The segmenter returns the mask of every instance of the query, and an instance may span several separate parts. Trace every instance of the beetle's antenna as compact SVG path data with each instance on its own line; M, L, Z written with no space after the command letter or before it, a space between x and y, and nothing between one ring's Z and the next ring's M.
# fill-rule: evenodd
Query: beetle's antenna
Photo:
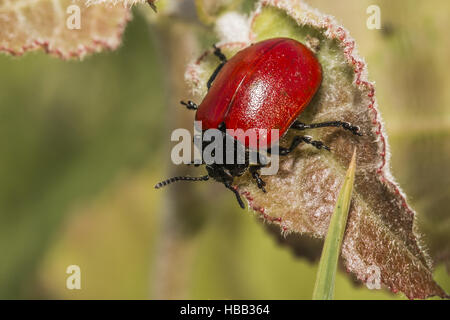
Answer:
M199 177L193 177L183 176L173 177L164 181L160 182L159 183L155 185L155 189L159 189L169 184L179 181L205 181L209 180L209 176L207 175Z

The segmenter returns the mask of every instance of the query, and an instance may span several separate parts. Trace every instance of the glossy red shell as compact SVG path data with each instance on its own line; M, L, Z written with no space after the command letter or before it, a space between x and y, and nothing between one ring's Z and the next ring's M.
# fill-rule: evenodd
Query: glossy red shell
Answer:
M258 137L259 147L264 146L277 141L271 141L270 135L264 135L264 131L270 133L270 129L279 129L279 137L283 136L293 122L309 103L319 88L322 80L322 73L320 64L315 56L309 49L299 42L289 38L276 38L263 41L246 48L239 52L228 61L219 73L199 107L196 114L196 121L202 121L203 130L217 128L223 121L228 129L254 130ZM241 135L234 136L248 147L257 149L258 145L251 144Z

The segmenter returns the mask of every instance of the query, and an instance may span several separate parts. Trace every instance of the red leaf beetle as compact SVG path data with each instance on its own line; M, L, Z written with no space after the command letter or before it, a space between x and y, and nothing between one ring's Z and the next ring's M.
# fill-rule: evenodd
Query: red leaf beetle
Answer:
M180 102L190 110L196 110L196 120L201 121L203 130L216 129L221 131L224 139L231 139L226 129L254 130L258 137L257 141L261 143L260 130L278 129L280 138L290 129L301 130L325 127L339 127L361 136L359 127L343 121L334 121L312 124L304 124L296 119L308 105L321 85L322 77L321 65L313 53L300 42L287 38L274 38L254 44L240 51L228 61L220 49L214 46L214 54L220 59L220 63L207 82L208 92L199 107L193 101ZM156 189L177 181L205 181L212 178L223 184L234 193L240 206L244 209L244 204L238 192L232 185L234 178L243 175L248 169L261 191L266 192L265 184L260 175L260 169L265 165L261 162L254 165L249 164L249 153L257 147L244 137L232 136L232 138L245 147L245 162L241 164L224 162L206 164L207 175L200 177L176 177L157 183ZM318 149L331 150L321 142L304 135L297 135L288 148L279 147L279 155L286 155L293 151L300 143L310 144ZM278 141L272 141L268 135L264 140L267 147ZM270 148L266 150L270 153Z

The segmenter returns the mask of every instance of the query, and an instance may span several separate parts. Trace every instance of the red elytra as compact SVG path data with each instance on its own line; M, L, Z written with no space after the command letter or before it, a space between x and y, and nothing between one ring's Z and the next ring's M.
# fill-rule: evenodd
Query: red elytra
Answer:
M202 121L202 129L216 129L223 121L227 129L238 129L254 131L258 138L259 145L256 145L241 135L233 136L247 147L254 148L268 146L277 141L271 141L270 129L278 129L280 138L284 135L291 125L310 102L320 86L322 79L321 65L313 53L306 46L295 40L287 38L274 38L257 43L240 51L228 61L218 75L199 107L196 114L196 121ZM265 136L264 132L270 133Z

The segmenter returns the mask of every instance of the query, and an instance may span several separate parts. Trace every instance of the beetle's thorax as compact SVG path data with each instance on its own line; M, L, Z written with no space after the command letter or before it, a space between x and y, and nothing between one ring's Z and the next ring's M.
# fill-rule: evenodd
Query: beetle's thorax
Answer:
M203 131L202 150L203 157L206 164L206 168L210 177L220 182L232 182L234 177L243 175L249 167L249 151L238 141L231 136L227 134L224 127L223 131L217 129L213 129L217 135L221 137L221 141L215 141L215 139L205 139L205 131ZM211 147L213 143L215 147Z

